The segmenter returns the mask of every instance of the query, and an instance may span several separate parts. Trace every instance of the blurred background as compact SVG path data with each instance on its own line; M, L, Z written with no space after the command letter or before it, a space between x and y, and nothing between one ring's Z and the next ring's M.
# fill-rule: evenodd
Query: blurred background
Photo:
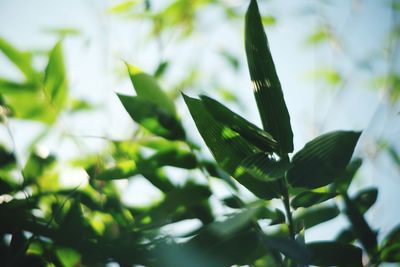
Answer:
M192 141L202 146L202 154L211 158L195 127L179 92L194 96L204 94L214 97L256 124L260 124L250 82L244 48L244 15L249 1L219 0L137 0L123 1L97 0L0 0L0 59L0 93L19 113L12 114L0 128L1 145L16 151L18 164L24 165L33 149L42 155L54 154L60 161L58 180L61 186L69 188L88 184L88 175L82 168L70 163L78 158L106 152L111 141L132 139L137 128L117 98L116 92L134 95L124 62L128 62L157 77L163 89L177 101L178 111ZM384 236L400 219L398 210L400 183L400 114L400 57L399 52L400 22L400 0L354 0L350 1L312 0L285 1L265 0L258 3L290 115L294 134L295 151L301 149L307 141L322 133L337 129L364 131L354 154L363 158L364 162L352 190L370 186L379 187L377 203L366 215L369 222ZM57 44L61 45L65 66L67 100L62 107L46 109L34 95L12 94L9 90L32 86L25 79L31 72L44 71L50 52ZM116 181L124 203L138 208L161 199L162 193L138 175L132 179ZM306 232L306 240L332 238L337 235L336 227L347 223L345 219L340 217ZM8 46L30 55L32 69L20 68L5 55ZM230 192L218 181L210 184L217 196L223 197ZM186 178L177 169L168 170L176 184L183 184ZM214 213L223 212L216 202ZM35 110L25 107L37 102Z

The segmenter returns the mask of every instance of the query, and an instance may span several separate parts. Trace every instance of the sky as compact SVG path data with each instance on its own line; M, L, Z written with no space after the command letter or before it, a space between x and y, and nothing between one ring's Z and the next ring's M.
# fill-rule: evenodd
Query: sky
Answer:
M82 35L67 37L64 41L64 53L66 58L71 94L76 97L87 99L99 107L97 111L79 115L65 115L58 123L58 131L67 131L81 139L82 146L77 148L71 140L66 139L61 142L56 138L50 138L45 144L51 152L62 151L61 157L69 158L79 153L100 151L105 142L100 138L86 138L78 136L96 136L119 140L128 138L135 127L116 97L115 92L134 94L123 68L123 59L149 72L155 69L160 58L173 60L173 64L161 86L167 88L186 75L189 67L200 69L204 74L196 89L188 89L187 94L194 96L201 92L219 98L212 86L223 85L239 97L240 105L227 105L259 125L258 116L251 90L244 49L242 20L230 24L223 20L221 11L211 7L202 10L191 40L183 43L171 37L160 54L156 43L149 41L149 25L144 21L132 21L107 13L107 9L118 1L92 0L0 0L0 36L22 49L49 50L57 41L57 37L49 31L56 28L77 28ZM260 3L261 13L276 15L277 25L266 28L270 45L289 111L295 136L295 150L299 150L305 143L321 133L337 129L364 130L356 151L357 155L368 156L361 172L362 181L357 181L359 187L376 186L382 191L375 206L366 216L384 234L400 220L394 204L399 201L398 191L400 187L399 170L391 164L387 155L379 155L373 160L374 150L373 139L384 138L393 144L400 151L399 137L400 126L398 114L399 105L389 106L385 101L381 92L373 82L373 77L387 70L387 56L384 44L392 19L390 11L384 1L362 0L315 1L311 0L285 1L270 0ZM32 123L12 120L11 126L20 156L31 138L40 132L42 126ZM325 20L330 22L341 41L340 45L329 43L313 46L307 45L306 36L322 26ZM323 81L312 78L315 73L333 65L346 81L345 86L329 86ZM226 71L229 67L217 54L222 48L238 55L241 67L237 73ZM345 223L341 218L310 230L306 238L317 239L323 234L327 238L335 236L334 232L322 229L331 229L338 223ZM20 78L19 73L12 69L4 57L0 54L0 76ZM138 183L143 186L142 195L158 196L145 183L132 181L125 193L132 196L132 190ZM194 124L180 98L178 109L186 126L194 128ZM225 1L232 3L244 14L248 1ZM198 133L193 132L191 137L201 143ZM394 67L399 70L399 61L396 57ZM43 66L46 62L38 60L36 65ZM157 3L161 7L166 1L152 1ZM363 64L369 58L373 65ZM0 132L0 138L6 138L4 132Z

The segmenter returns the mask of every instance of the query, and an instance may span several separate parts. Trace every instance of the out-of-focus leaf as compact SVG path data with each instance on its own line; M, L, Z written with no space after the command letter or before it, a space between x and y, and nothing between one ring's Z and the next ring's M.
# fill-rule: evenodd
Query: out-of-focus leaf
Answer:
M241 199L236 196L232 195L232 196L222 199L222 202L227 206L234 209L242 209L245 205L245 204Z
M264 235L260 237L262 241L266 247L272 249L277 250L285 255L289 257L299 264L307 264L310 260L311 255L307 248L303 245L294 240L281 238L277 237L271 237Z
M375 255L377 248L377 234L370 227L366 221L363 215L358 208L356 203L351 199L350 199L346 193L342 194L345 202L345 212L347 216L351 223L352 229L355 235L360 241L362 245L365 249L370 255Z
M34 152L30 156L27 162L24 167L23 171L24 179L24 183L28 184L33 182L34 183L38 182L41 177L53 167L56 161L55 157L51 155L47 156L41 156L41 155Z
M322 135L314 139L306 144L303 149L296 153L292 160L292 165L287 174L288 180L290 184L296 187L303 187L313 189L327 185L333 182L345 169L350 160L361 132L343 131L334 131Z
M317 44L327 41L331 38L331 34L329 30L325 27L326 28L320 28L318 29L309 36L308 35L307 42L310 44Z
M62 51L62 47L61 43L57 43L55 47L52 50L49 55L49 60L45 71L44 82L44 90L46 97L50 102L53 109L58 111L62 109L66 102L67 98L67 79L64 65L64 61Z
M305 229L308 229L312 227L330 220L338 216L340 213L339 209L335 206L329 206L325 207L322 207L310 209L308 209L294 218L295 224L298 225L304 225Z
M144 72L138 68L132 65L127 64L128 71L133 85L136 92L138 96L149 101L159 107L159 109L163 109L172 116L175 116L176 114L175 106L173 102L165 93L161 88L154 77Z
M332 184L330 188L331 193L332 192L347 192L348 188L350 185L354 177L361 166L362 165L362 161L360 158L356 158L350 161L350 162L345 169L337 178Z
M228 184L234 189L236 190L238 189L231 176L227 173L219 166L215 162L207 161L203 161L202 163L201 161L201 166L205 166L204 167L207 171L209 175L223 180Z
M254 93L264 129L271 134L278 143L280 147L280 154L286 154L293 151L293 134L291 128L289 114L285 103L281 86L269 48L267 37L264 31L256 0L252 0L246 14L245 27L245 44L248 63L250 74L252 80Z
M25 75L26 79L30 81L35 79L34 76L35 78L36 73L32 65L31 55L29 53L20 51L11 44L4 39L0 37L0 51L4 53L4 54L14 65L18 67L21 72Z
M310 207L310 206L318 204L333 198L337 196L338 195L337 193L325 192L320 192L306 191L301 193L293 198L291 202L291 206L295 209L299 208L300 207Z
M108 180L125 179L138 174L139 173L136 165L135 161L131 160L126 160L128 161L123 161L119 162L114 166L106 169L100 172L92 178L94 178L100 180Z
M275 17L271 15L265 15L261 17L262 23L265 26L271 26L276 25L277 22L276 17Z
M132 118L134 120L148 130L153 133L162 137L169 139L175 140L180 139L184 139L185 134L180 122L163 108L146 99L142 97L135 97L117 94L120 100L127 111Z
M71 112L86 111L93 109L94 107L91 103L85 100L79 99L70 99L69 104L68 102L69 109Z
M336 70L331 68L326 68L328 67L324 68L320 68L311 73L311 77L322 81L329 85L334 86L339 84L342 80L341 74Z
M229 52L225 50L224 50L220 52L220 54L225 60L233 69L233 70L237 71L239 69L240 65L239 59L236 56Z
M4 147L0 144L0 168L2 169L10 165L14 165L16 160L14 154L15 153L10 152Z
M187 169L191 169L196 168L197 165L197 161L195 156L192 152L188 151L172 149L168 149L170 150L164 150L160 151L148 159L153 162L155 166L159 167L166 166L172 166Z
M278 147L277 143L274 139L269 133L264 131L248 121L239 115L233 112L217 101L211 98L206 96L202 96L201 98L208 112L212 115L214 119L232 129L240 134L247 141L262 150L266 152L277 151Z
M398 225L385 237L384 244L381 250L381 255L382 261L387 262L400 262L400 226Z
M351 243L355 241L357 237L355 235L351 229L344 229L339 233L335 239L337 242L346 243Z
M36 89L36 85L33 83L19 83L12 81L0 78L0 93L3 94L20 94L25 92L26 91L31 91Z
M69 36L77 36L81 34L81 32L79 29L73 28L47 28L46 27L45 32L52 34L58 35L61 39L62 38L68 35Z
M355 246L348 244L336 242L313 242L307 244L307 249L312 253L310 264L318 266L332 266L355 267L362 267L362 250Z
M373 206L377 199L378 195L378 189L376 188L369 188L361 191L353 198L353 202L357 207L359 211L363 214L371 207Z
M139 3L141 1L135 0L129 0L127 1L123 1L115 5L111 6L108 10L109 13L117 14L119 13L123 13L128 11Z
M76 266L80 264L80 260L81 256L80 253L70 248L60 248L56 250L56 253L60 260L64 267L72 267Z
M400 155L397 151L394 146L389 146L387 149L390 156L394 163L399 167L400 167Z
M154 73L154 77L157 78L158 78L164 75L164 74L167 70L169 66L169 62L168 61L164 61L160 63Z
M246 168L241 165L242 161L249 156L260 151L255 147L242 138L239 134L233 131L229 128L221 124L214 120L200 100L194 99L184 95L185 102L188 107L194 121L204 141L221 167L252 192L259 197L269 199L279 196L279 181L268 182L264 182L255 178L250 174L246 172Z
M265 181L274 181L282 178L285 174L289 167L289 160L284 158L280 160L276 160L272 158L266 153L260 152L261 153L256 153L248 157L243 160L242 164L247 170L250 173L256 178Z
M177 188L169 191L164 200L158 205L150 210L147 215L149 215L152 219L152 223L157 224L165 224L173 222L173 218L177 213L188 212L193 211L194 207L199 204L206 200L210 197L211 193L210 189L205 186L193 184L187 184L181 188Z

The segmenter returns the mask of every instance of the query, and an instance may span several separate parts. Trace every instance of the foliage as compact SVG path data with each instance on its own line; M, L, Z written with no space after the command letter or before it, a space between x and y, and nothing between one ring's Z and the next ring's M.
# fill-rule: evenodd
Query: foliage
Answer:
M399 262L400 235L398 226L384 237L378 239L378 232L369 225L364 215L374 204L379 193L376 188L364 189L353 195L348 189L361 165L361 160L351 157L362 132L346 131L333 131L316 137L293 155L293 136L288 109L262 24L266 19L261 17L256 0L251 0L245 18L245 47L253 91L262 123L261 128L207 95L196 99L183 94L183 98L201 136L214 157L215 162L203 156L200 147L189 139L190 130L184 127L174 101L161 87L156 77L161 75L163 66L153 76L128 63L126 67L136 96L118 94L118 98L130 116L140 127L133 139L110 142L110 146L104 153L75 160L74 164L84 169L88 176L89 183L75 188L62 188L59 179L60 171L57 157L33 150L24 165L19 162L15 152L0 145L0 236L0 259L7 266L103 266L113 261L122 266L229 266L233 265L268 266L376 266L383 262ZM0 78L1 109L2 121L7 129L8 118L40 121L52 126L62 112L71 110L69 102L76 103L71 107L90 108L90 105L68 98L68 86L60 42L48 53L48 65L40 72L31 63L31 55L15 48L6 41L0 39L0 50L22 72L24 79L22 83ZM142 177L160 191L163 196L149 205L139 208L124 203L115 181ZM185 1L175 1L177 8L167 7L164 11L168 16L156 15L154 31L161 31L161 27L183 27L183 34L190 34L192 24L176 20L175 12L187 12L188 19L195 15L192 9L212 1L197 1L194 6ZM334 240L304 241L309 229L339 216L345 216L351 225ZM232 194L229 198L219 199L208 183L216 179L227 186ZM196 221L198 225L183 234L168 230L190 220ZM111 8L109 12L122 13L135 5L137 1L127 1ZM176 184L169 169L182 170L186 178L184 184ZM226 212L223 216L217 215L213 203L216 199ZM244 187L254 195L250 201L243 196ZM320 41L326 37L319 34L312 41ZM274 199L282 200L282 205L276 208Z

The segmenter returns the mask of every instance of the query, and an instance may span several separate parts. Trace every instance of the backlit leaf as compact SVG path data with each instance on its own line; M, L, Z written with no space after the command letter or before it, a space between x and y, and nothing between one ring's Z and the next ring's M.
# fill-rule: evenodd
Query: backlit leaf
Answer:
M264 31L256 0L252 0L246 14L245 29L245 45L250 75L253 84L253 88L262 123L265 130L271 134L278 143L280 147L280 153L285 154L293 151L293 134L291 128L289 114L284 99L280 82L276 72L275 67L269 47L267 37Z
M290 184L296 187L303 187L313 189L327 185L333 182L345 169L350 160L361 132L343 131L334 131L322 135L307 143L292 159L292 165L288 172L288 180Z

